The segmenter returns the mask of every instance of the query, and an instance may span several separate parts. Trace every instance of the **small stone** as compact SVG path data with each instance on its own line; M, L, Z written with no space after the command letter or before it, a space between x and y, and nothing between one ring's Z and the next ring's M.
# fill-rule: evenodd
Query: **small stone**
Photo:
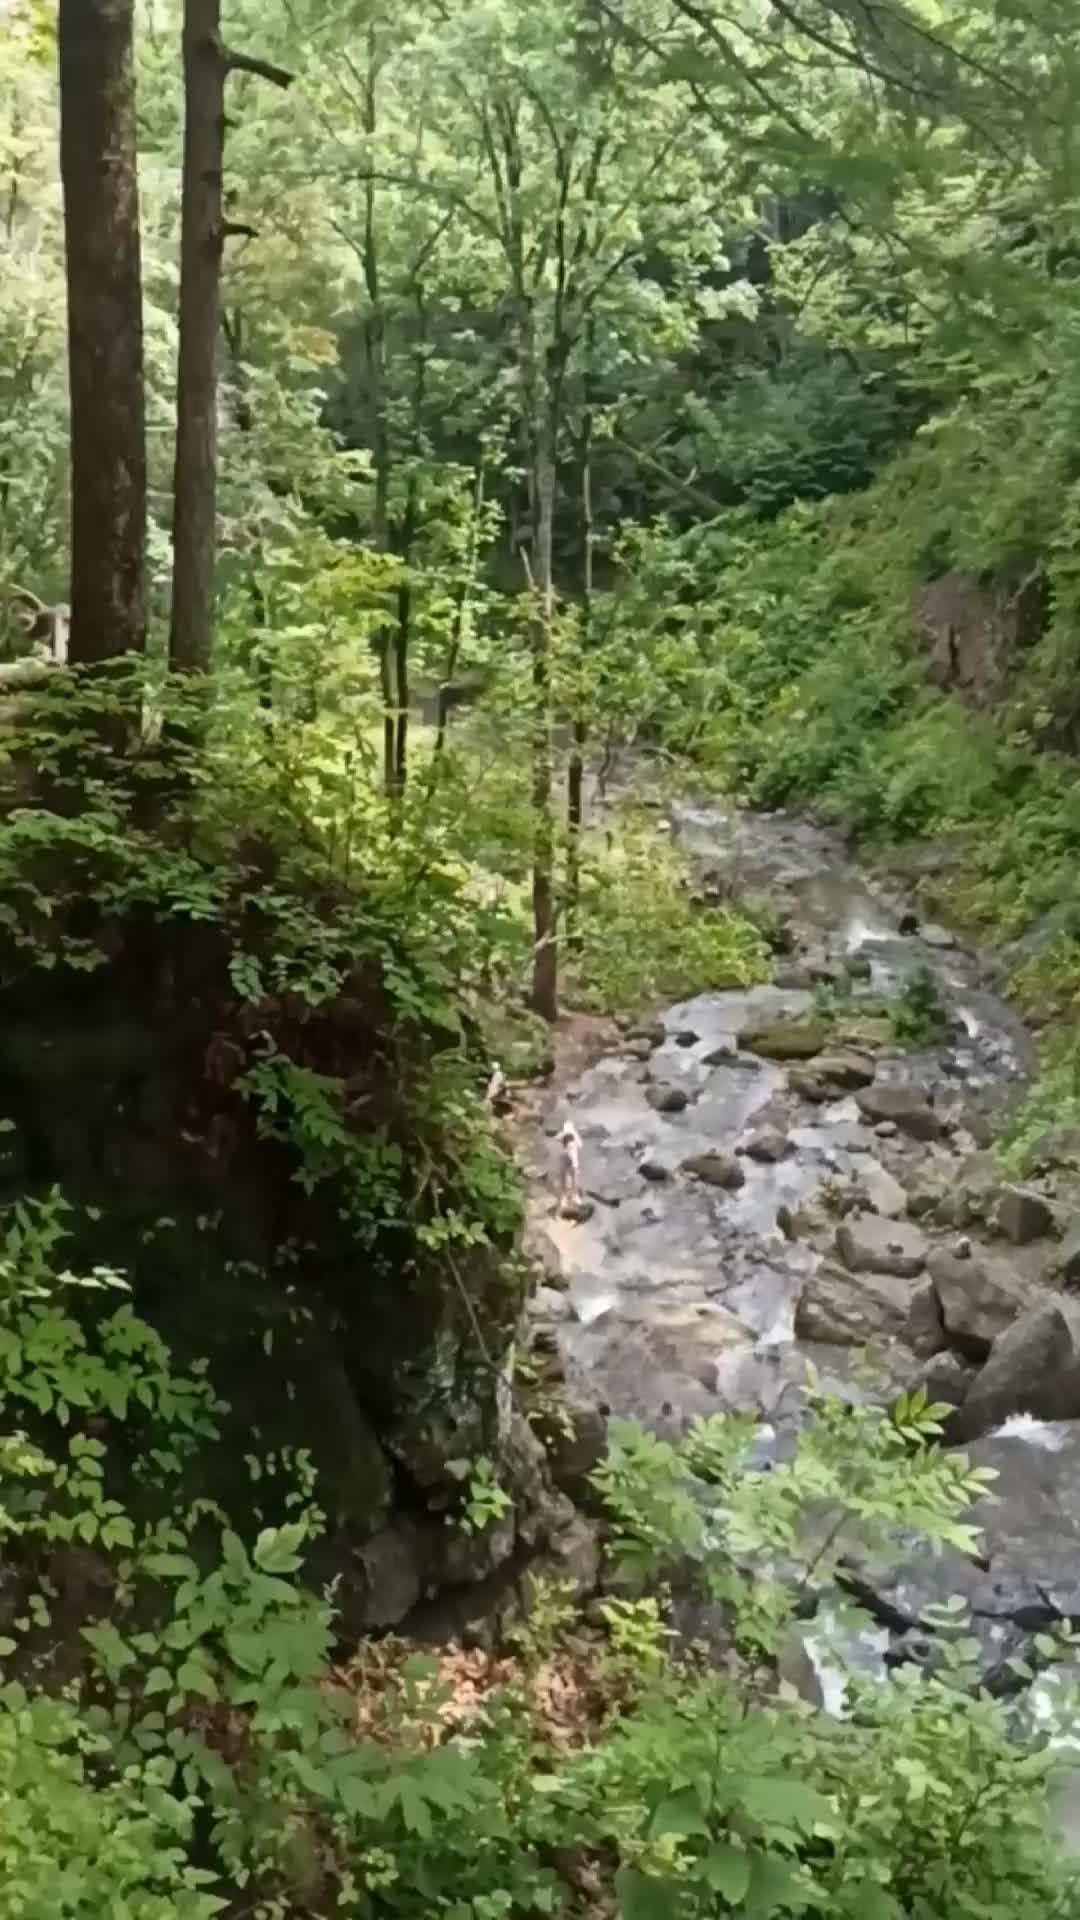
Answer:
M729 1191L738 1191L745 1183L746 1175L737 1160L716 1151L708 1151L699 1155L692 1156L682 1162L682 1170L709 1185Z
M651 1048L657 1048L665 1043L668 1034L662 1020L636 1022L629 1030L628 1038L632 1040L646 1040Z
M956 947L956 937L945 927L932 923L920 925L918 930L920 938L924 944L939 950L950 950Z
M876 1123L874 1127L874 1133L879 1138L887 1140L895 1139L898 1135L899 1130L895 1122L886 1120Z
M812 975L808 968L796 966L788 966L775 971L773 978L773 983L777 989L784 991L810 991L814 983Z
M708 1067L731 1066L737 1063L738 1057L735 1047L729 1043L725 1043L714 1048L702 1057L702 1063Z
M623 1053L633 1059L640 1061L646 1061L650 1058L653 1051L652 1043L648 1039L639 1036L626 1038L621 1049Z
M685 1110L689 1103L689 1096L685 1089L666 1083L661 1083L648 1086L646 1093L646 1099L651 1108L660 1114L669 1115L677 1114Z
M685 1028L677 1031L673 1037L676 1045L680 1048L689 1048L694 1046L698 1043L700 1036L691 1028Z
M958 1260L969 1260L972 1256L972 1244L970 1239L965 1236L955 1242L952 1249L953 1257Z
M1043 1195L1022 1188L1009 1186L1002 1189L996 1209L996 1223L1000 1232L1015 1245L1021 1246L1052 1233L1054 1221L1053 1214Z
M901 913L898 920L898 931L901 936L909 936L917 934L919 930L919 916L914 910L909 908Z

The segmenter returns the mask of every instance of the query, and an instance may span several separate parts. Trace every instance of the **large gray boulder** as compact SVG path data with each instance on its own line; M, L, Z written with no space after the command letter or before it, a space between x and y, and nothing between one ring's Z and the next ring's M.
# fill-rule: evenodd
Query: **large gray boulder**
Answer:
M968 1392L951 1433L959 1440L968 1440L989 1432L1013 1415L1026 1413L1048 1421L1080 1417L1080 1303L1053 1295L1029 1307L994 1342L989 1358Z
M1012 1272L1005 1263L988 1256L977 1259L937 1249L930 1257L928 1270L941 1306L943 1322L950 1341L963 1353L975 1359L985 1358L994 1342L1030 1304L1034 1295L1033 1285Z
M836 1250L847 1268L858 1273L874 1272L913 1279L921 1272L926 1262L928 1247L925 1237L917 1227L907 1222L886 1220L874 1214L843 1221L836 1230L835 1241Z
M780 1018L751 1024L739 1033L739 1048L776 1060L808 1059L821 1052L830 1036L828 1023L815 1018L787 1019Z
M682 1170L706 1184L728 1191L736 1191L745 1184L746 1177L744 1169L735 1158L717 1151L707 1151L687 1158L682 1163Z
M802 1340L861 1346L874 1337L899 1335L909 1317L914 1290L913 1281L893 1273L855 1272L836 1262L824 1259L806 1281L795 1312L795 1335Z
M891 1123L910 1137L923 1142L932 1142L942 1137L945 1130L941 1117L932 1107L924 1090L914 1087L875 1084L856 1093L856 1101L863 1116L870 1124Z

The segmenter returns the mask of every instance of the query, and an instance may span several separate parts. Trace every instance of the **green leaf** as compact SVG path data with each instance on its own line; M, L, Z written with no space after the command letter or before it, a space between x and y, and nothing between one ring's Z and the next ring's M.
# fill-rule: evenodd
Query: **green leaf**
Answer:
M812 1833L816 1825L823 1822L832 1825L833 1810L829 1802L820 1794L797 1780L776 1776L749 1776L741 1782L738 1799L746 1814L763 1827L793 1828L805 1833Z
M706 1884L733 1906L738 1906L744 1899L750 1885L752 1864L749 1855L727 1843L716 1843L703 1860L701 1871Z
M700 1808L698 1797L692 1788L686 1788L679 1793L669 1796L656 1808L650 1823L650 1831L655 1834L667 1833L684 1836L709 1833L709 1828Z
M307 1530L304 1522L290 1522L279 1528L266 1528L261 1531L255 1544L253 1558L256 1565L267 1574L281 1575L297 1571L301 1563L298 1549L305 1539Z
M625 1867L617 1872L615 1886L620 1920L674 1920L679 1913L681 1888L676 1880L659 1878L644 1874L633 1868Z

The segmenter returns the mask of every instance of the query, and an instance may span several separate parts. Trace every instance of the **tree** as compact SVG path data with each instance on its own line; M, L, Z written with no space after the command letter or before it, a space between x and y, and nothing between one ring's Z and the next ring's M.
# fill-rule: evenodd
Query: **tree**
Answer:
M133 24L134 0L61 0L59 15L61 149L66 253L71 421L71 609L70 658L73 663L97 663L145 646L146 474L140 229L137 180Z
M218 348L221 325L221 273L224 244L228 234L251 231L225 220L223 183L226 80L232 71L256 74L283 88L292 80L285 70L224 47L220 30L220 0L185 0L183 35L185 115L181 237L181 271L173 537L174 563L169 658L174 669L206 672L211 662L215 613Z

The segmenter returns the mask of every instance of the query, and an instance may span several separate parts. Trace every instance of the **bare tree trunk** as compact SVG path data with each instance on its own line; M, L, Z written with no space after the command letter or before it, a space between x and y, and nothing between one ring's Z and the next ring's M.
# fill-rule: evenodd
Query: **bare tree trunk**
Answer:
M224 220L223 203L226 81L231 70L251 72L286 87L292 77L278 69L225 48L220 37L220 0L185 0L183 42L185 95L177 429L174 478L174 560L169 664L178 671L206 672L211 664L215 618L218 344L221 321L221 271L225 238L235 229Z
M534 1012L553 1023L558 1015L558 950L554 877L555 851L552 750L551 659L554 603L553 580L553 527L556 473L557 402L545 392L541 417L534 426L535 441L531 479L532 505L532 567L535 604L531 628L533 720L533 870L532 889L534 949L531 1003Z
M572 952L580 950L579 908L585 748L588 730L580 672L575 689L571 750L567 770L567 834L566 929L567 945ZM592 365L593 323L590 317L587 333L580 450L580 491L582 558L579 648L579 669L585 662L592 640L594 537L595 539L592 492Z
M71 504L72 528L70 660L76 664L95 663L145 647L146 474L140 231L137 181L133 24L134 0L60 0L58 37L61 107L61 157L66 242L71 423Z

